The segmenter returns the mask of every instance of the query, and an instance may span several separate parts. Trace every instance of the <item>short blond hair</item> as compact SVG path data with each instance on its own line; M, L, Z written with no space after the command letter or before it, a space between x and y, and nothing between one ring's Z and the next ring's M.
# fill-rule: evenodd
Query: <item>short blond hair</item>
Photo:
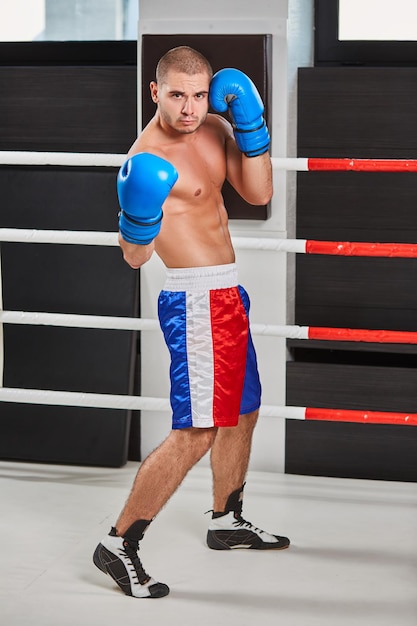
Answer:
M156 72L156 82L160 84L165 82L169 70L173 69L178 72L190 75L202 73L207 73L211 81L213 73L212 67L207 59L199 52L188 46L179 46L170 50L162 56L157 65Z

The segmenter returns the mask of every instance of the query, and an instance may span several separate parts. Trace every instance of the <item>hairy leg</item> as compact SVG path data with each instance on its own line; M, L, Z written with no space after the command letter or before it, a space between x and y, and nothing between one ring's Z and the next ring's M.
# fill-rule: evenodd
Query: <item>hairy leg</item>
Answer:
M224 510L228 496L235 490L241 487L244 482L249 462L253 432L258 416L258 410L252 413L240 416L238 426L231 428L219 428L211 452L211 463L213 478L214 501L213 506L214 511L219 512Z
M157 449L149 455L140 466L127 501L116 524L117 534L122 536L134 522L140 519L149 520L153 519L166 503L176 490L190 469L195 465L210 448L216 435L216 429L212 428L205 429L190 428L178 430L173 430Z

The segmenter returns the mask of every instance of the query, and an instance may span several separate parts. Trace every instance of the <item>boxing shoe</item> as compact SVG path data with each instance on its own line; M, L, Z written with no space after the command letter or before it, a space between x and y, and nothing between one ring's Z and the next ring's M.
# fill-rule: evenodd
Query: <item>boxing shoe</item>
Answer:
M242 517L243 486L230 494L226 504L225 511L221 512L213 512L207 535L207 544L209 548L217 550L242 549L270 550L274 549L278 550L287 548L290 544L290 540L286 537L271 534L256 527Z
M93 559L94 564L103 572L111 576L117 584L126 595L138 598L160 598L169 594L169 587L165 584L156 581L145 572L138 554L139 542L130 538L117 536L116 531L113 527L111 532L103 539L94 552ZM141 532L141 537L150 522L145 520L140 520L132 525L129 530L136 524L145 527Z

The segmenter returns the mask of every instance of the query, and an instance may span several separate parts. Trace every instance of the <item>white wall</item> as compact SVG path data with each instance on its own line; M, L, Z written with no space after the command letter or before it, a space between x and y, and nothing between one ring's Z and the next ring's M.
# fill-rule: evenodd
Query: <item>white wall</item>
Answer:
M288 104L287 131L287 157L297 157L297 80L298 68L312 66L314 57L313 42L314 8L314 0L289 0L288 15L287 44L287 72L288 90L287 94ZM287 219L286 226L288 238L295 239L296 215L296 172L287 173L287 209L286 213ZM295 272L295 254L287 254L287 324L294 324Z
M289 84L288 61L288 0L213 0L207 3L184 0L168 3L164 0L139 0L139 30L138 67L140 73L141 61L140 39L142 34L255 34L259 33L272 34L272 90L273 113L272 118L272 157L287 156L289 138L288 107L293 91ZM260 251L237 250L240 282L247 288L251 298L251 319L253 323L286 324L287 316L286 290L287 278L287 260L285 254ZM270 405L285 405L285 372L286 352L284 339L254 336L263 388L263 403ZM232 236L283 238L287 237L287 202L293 198L287 196L287 173L275 171L274 176L274 193L271 218L266 221L252 221L234 220L229 223ZM285 458L285 422L277 418L261 417L255 433L251 461L251 469L283 472ZM160 332L142 333L142 396L167 397L169 392L168 366L170 360ZM156 256L141 269L141 317L156 318L156 300L164 280L164 267ZM144 457L164 439L171 426L171 416L167 413L142 412L142 453ZM310 24L312 0L296 0L297 7L289 13L310 31L304 36L311 41L312 29ZM296 45L301 32L296 27L292 38ZM142 83L139 73L139 90ZM207 457L201 464L208 464ZM141 109L137 117L141 121Z

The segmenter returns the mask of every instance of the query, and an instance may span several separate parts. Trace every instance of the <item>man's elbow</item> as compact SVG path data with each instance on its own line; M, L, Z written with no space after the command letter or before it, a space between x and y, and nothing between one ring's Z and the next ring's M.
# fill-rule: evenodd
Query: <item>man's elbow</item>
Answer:
M142 255L139 259L137 255L132 255L124 253L123 256L124 261L133 269L136 270L143 266L150 259L151 255L152 254L146 255Z
M273 194L273 189L266 189L264 190L258 189L256 193L252 194L248 194L245 199L249 204L262 206L267 205L271 201Z
M272 199L273 194L271 190L271 193L268 193L264 194L264 195L261 202L258 204L263 205L267 205Z
M124 261L133 269L138 269L148 261L149 261L154 250L154 244L152 241L150 244L144 245L132 244L125 241L119 233L119 244L121 248Z

